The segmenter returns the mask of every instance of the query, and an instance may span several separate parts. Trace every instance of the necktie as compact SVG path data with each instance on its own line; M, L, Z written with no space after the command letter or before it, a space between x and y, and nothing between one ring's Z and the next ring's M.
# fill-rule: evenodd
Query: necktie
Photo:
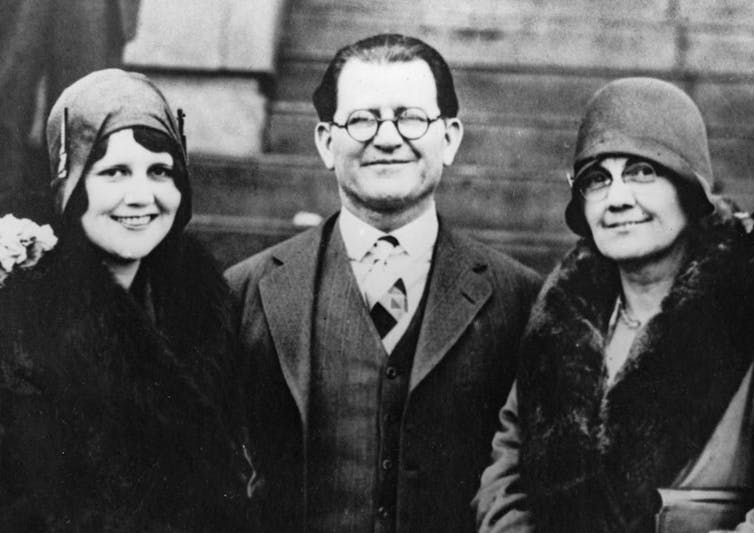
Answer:
M408 310L406 288L403 280L395 273L391 271L389 261L390 257L400 253L396 248L399 243L395 237L389 235L378 238L372 250L372 256L373 264L366 281L367 301L370 307L370 314L378 332L383 339Z

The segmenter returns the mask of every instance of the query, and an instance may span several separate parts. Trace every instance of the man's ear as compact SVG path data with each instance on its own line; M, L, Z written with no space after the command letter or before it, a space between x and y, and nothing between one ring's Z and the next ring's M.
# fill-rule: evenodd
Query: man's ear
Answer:
M321 158L328 169L332 170L334 167L334 157L331 148L332 143L331 126L330 124L323 122L319 122L315 129L315 144Z
M463 128L462 124L458 118L449 118L445 120L446 129L444 137L443 163L447 166L451 165L460 146L463 135Z

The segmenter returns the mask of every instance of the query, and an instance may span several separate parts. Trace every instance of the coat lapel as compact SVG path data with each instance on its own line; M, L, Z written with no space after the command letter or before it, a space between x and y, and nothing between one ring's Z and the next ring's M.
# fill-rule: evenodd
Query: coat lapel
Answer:
M320 254L335 218L331 218L325 224L307 235L301 235L303 240L299 246L291 246L273 256L273 260L280 265L259 281L259 288L262 305L285 379L299 410L305 435L307 427L307 416L310 388L311 361L310 352L312 317L312 306Z
M652 516L655 488L670 486L688 462L696 460L723 415L751 362L748 319L751 315L751 300L741 296L753 292L748 273L751 250L736 243L737 236L705 230L696 235L691 257L662 303L662 311L650 320L634 340L630 355L614 383L608 387L603 359L607 323L620 287L616 267L585 242L579 245L550 277L533 311L521 347L518 379L519 417L522 429L521 466L528 479L532 505L547 531L550 519L559 524L565 514L583 517L592 525L574 524L579 531L628 531L631 524ZM566 463L558 457L571 457Z
M430 280L425 310L416 350L410 383L410 390L414 389L443 358L465 330L491 295L492 287L483 274L487 267L486 263L477 261L475 257L470 257L470 252L460 247L450 234L441 228L438 237Z

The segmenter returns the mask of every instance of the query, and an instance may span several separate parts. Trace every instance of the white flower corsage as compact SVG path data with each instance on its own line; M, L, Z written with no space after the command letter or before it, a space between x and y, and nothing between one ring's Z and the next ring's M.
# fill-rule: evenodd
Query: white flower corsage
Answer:
M49 225L40 226L31 220L23 218L19 219L10 214L0 217L0 287L2 287L4 280L13 270L15 266L24 269L32 268L40 259L45 252L52 250L58 240Z

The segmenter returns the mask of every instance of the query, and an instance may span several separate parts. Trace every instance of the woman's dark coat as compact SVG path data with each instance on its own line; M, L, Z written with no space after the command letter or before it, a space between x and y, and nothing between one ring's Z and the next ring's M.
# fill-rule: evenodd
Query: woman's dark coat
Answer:
M750 368L754 354L754 254L751 239L734 220L716 216L692 235L690 259L678 276L660 311L637 335L626 363L609 386L604 360L606 332L619 290L618 270L586 241L580 242L548 280L535 307L523 341L516 396L501 414L504 426L493 444L497 460L483 476L483 485L477 498L484 531L654 532L659 488L751 489L754 481L752 439L754 422ZM732 525L743 519L743 515L733 518Z
M242 469L234 433L237 423L231 378L235 373L231 305L225 285L206 253L183 237L160 255L162 263L144 261L129 293L116 284L90 245L69 243L49 254L33 270L14 272L0 291L0 531L241 531L244 508Z

